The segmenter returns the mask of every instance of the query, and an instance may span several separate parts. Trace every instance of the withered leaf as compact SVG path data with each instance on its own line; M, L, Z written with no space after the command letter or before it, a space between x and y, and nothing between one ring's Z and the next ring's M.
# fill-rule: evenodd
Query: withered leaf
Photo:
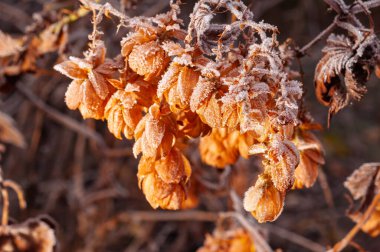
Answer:
M22 39L16 39L7 34L6 34L0 30L0 58L19 54L23 49L22 43L23 45Z
M353 100L359 100L367 91L365 84L375 64L376 56L378 54L380 47L379 41L375 35L368 35L364 40L357 43L350 38L343 35L339 35L331 34L327 40L327 44L323 50L324 55L317 65L315 73L315 90L318 100L323 104L330 107L329 112L329 118L347 105ZM354 47L359 44L358 48Z
M6 114L2 112L0 112L0 141L2 142L9 143L22 148L26 146L26 144L25 140L23 136L20 132L15 126L14 120L9 116Z
M352 173L345 181L344 185L350 192L355 200L365 197L368 193L374 193L369 191L369 190L373 184L374 188L373 189L375 194L380 193L380 163L366 163L361 166Z
M13 251L26 252L30 251L37 252L53 252L55 248L57 243L54 230L49 223L39 219L30 219L24 223L6 226L0 226L0 234L1 240L0 247L0 251L6 251L15 252Z

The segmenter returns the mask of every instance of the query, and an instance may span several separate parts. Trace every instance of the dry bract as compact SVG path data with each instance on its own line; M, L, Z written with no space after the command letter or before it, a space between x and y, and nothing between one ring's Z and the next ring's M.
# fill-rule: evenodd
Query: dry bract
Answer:
M259 176L254 186L248 189L244 197L244 209L250 212L260 223L270 221L276 220L281 213L284 205L285 193L278 190L273 184L269 176L264 174Z
M224 168L225 166L230 165L235 163L239 156L239 132L235 131L229 132L228 129L223 128L221 129L213 129L210 135L205 136L201 138L199 145L199 149L202 160L206 164L220 168Z
M138 174L139 184L147 199L153 208L161 207L167 209L179 209L186 200L188 183L191 173L191 168L189 162L183 154L178 149L173 148L167 156L156 161L152 158L143 156L139 163Z
M312 186L316 180L318 176L318 171L320 167L325 163L324 157L324 153L323 148L321 144L314 134L306 130L299 129L297 132L293 141L297 148L300 152L300 162L295 171L295 180L293 188L300 189L304 187L308 188Z

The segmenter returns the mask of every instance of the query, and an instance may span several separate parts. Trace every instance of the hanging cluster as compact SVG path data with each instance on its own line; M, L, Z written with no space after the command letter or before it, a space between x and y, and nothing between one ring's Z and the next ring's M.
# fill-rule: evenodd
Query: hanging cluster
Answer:
M141 154L137 175L140 187L153 208L175 209L190 207L189 190L191 171L190 162L183 153L189 139L200 138L200 152L202 160L207 164L221 168L235 163L240 156L247 158L251 155L261 156L264 170L254 186L245 195L245 208L261 221L273 221L281 212L286 191L292 188L310 187L314 183L319 165L323 164L323 151L317 139L309 131L310 127L300 118L299 103L302 97L302 84L294 79L288 67L289 54L285 45L280 46L276 37L278 32L276 27L262 22L254 22L252 13L242 2L226 0L201 0L195 5L187 31L182 28L182 20L178 19L179 5L172 3L170 12L151 18L140 17L123 19L121 24L132 30L121 42L121 54L113 60L107 59L104 44L97 36L91 36L92 43L83 60L73 57L57 65L55 69L73 79L66 93L66 104L71 109L79 109L83 117L106 120L111 133L120 139L124 136L135 141L133 152L136 157ZM226 24L211 23L216 12L229 10L236 20Z

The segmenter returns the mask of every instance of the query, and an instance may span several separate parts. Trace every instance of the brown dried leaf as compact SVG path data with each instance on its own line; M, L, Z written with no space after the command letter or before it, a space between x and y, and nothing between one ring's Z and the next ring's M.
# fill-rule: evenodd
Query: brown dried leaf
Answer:
M376 75L380 80L380 64L379 62L376 66L376 70L375 71Z
M152 158L147 157L143 156L139 163L138 174L139 184L147 200L154 209L160 207L164 209L168 209L173 210L179 209L182 205L186 198L186 188L184 187L184 183L176 184L178 183L165 183L158 175L155 170L155 165L156 161Z
M137 103L137 98L135 94L130 92L127 92L123 90L118 90L112 95L105 108L104 116L107 120L108 129L116 138L121 139L121 133L123 133L127 139L133 139L134 131L142 117L142 108Z
M315 87L316 95L319 101L326 106L330 106L329 113L329 118L347 105L353 100L359 100L366 92L365 84L369 77L371 70L375 65L375 58L380 48L379 42L376 36L372 34L364 38L364 40L355 44L351 39L341 35L331 34L327 40L327 46L323 49L324 55L316 67L315 76ZM342 76L345 79L343 84L341 80ZM358 48L355 48L356 44L360 44Z
M73 80L68 87L66 92L65 95L65 100L66 104L69 109L74 110L78 108L81 102L83 96L82 92L83 90L81 87L83 80Z
M83 95L79 109L84 119L89 118L93 118L99 120L99 119L103 119L104 115L104 109L106 105L106 101L103 100L99 98L94 89L92 84L87 80L85 80L81 85L81 90L82 88L81 94Z
M324 152L321 144L314 134L310 132L306 131L300 131L296 136L293 141L296 146L300 152L300 162L298 166L295 171L295 182L293 188L300 189L304 187L308 188L312 186L316 180L318 176L318 170L320 166L324 164Z
M191 169L190 164L186 157L177 149L173 148L167 156L155 162L155 168L158 175L162 180L163 182L168 183L176 183L187 182L190 177L191 173Z
M11 37L11 36L0 31L0 58L5 57L11 56L13 55L17 55L23 50L23 46L22 45L23 43L22 39L16 39Z
M109 87L110 89L111 87L108 82L103 75L95 71L90 71L88 74L88 79L91 83L97 95L100 99L105 100L106 98L110 93Z
M87 72L86 70L82 68L71 60L68 60L54 66L54 69L59 72L63 74L72 79L86 79L87 77Z
M14 124L15 124L14 120L9 116L6 114L2 112L0 112L0 141L3 142L12 144L21 148L24 148L26 145L25 139L18 129L16 128Z
M193 112L195 112L201 105L203 103L211 96L216 87L216 83L207 79L200 77L194 89L190 99L190 107Z
M365 197L372 192L369 191L372 185L376 185L373 189L376 194L380 193L380 163L366 163L361 166L352 173L345 181L344 185L350 192L355 200Z

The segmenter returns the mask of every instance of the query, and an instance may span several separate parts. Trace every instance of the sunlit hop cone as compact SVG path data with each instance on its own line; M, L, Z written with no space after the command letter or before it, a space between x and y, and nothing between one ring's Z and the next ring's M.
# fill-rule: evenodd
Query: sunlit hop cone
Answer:
M199 145L199 149L202 160L206 164L220 168L224 168L226 165L230 165L235 163L239 157L239 132L226 129L225 127L220 129L213 129L210 135L205 136L201 138Z
M152 79L161 75L166 68L169 63L170 58L166 55L165 51L161 48L158 42L153 41L140 45L136 45L133 49L129 55L128 60L129 67L139 75L144 76L144 80L148 81Z
M155 91L148 82L137 80L132 83L128 83L124 89L117 90L111 97L107 103L105 110L104 116L107 120L108 129L116 138L121 139L121 134L122 132L127 139L132 139L134 135L134 132L140 120L142 119L144 110L149 106L149 101L152 101L155 94Z
M259 176L254 186L248 189L249 190L245 193L244 202L244 209L250 212L256 218L258 222L262 223L263 222L272 221L276 220L281 213L283 208L285 196L285 192L280 191L272 184L271 178L264 174Z
M186 199L188 182L191 174L191 168L189 162L183 154L177 148L173 148L166 156L158 160L143 156L140 161L138 171L138 176L139 184L148 201L153 208L160 207L166 209L179 209Z

